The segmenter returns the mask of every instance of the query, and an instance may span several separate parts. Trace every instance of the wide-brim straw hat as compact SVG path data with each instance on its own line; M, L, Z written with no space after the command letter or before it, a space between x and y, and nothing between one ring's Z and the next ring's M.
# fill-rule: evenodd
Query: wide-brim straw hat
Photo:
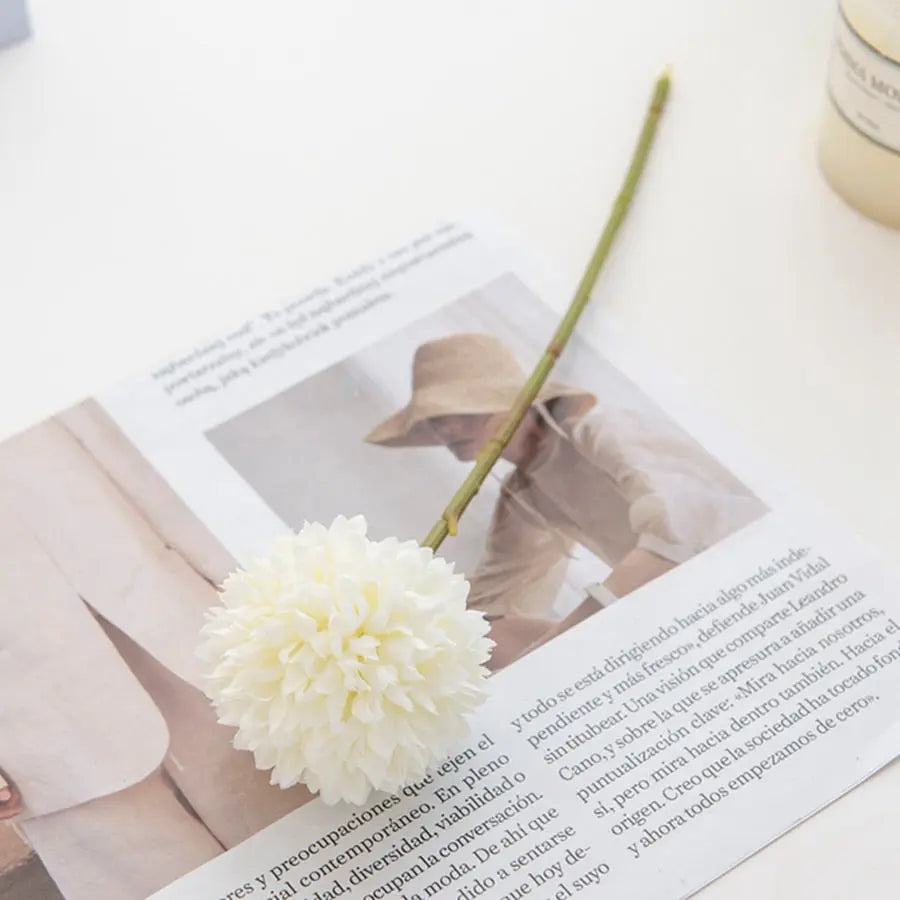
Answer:
M429 422L437 416L504 413L510 409L528 377L509 349L496 336L481 334L459 334L423 344L416 351L413 362L411 399L407 405L375 428L366 437L367 442L387 446L429 446L443 444ZM558 420L584 415L596 402L596 397L589 392L557 382L548 382L539 392L536 403L554 402L554 418Z

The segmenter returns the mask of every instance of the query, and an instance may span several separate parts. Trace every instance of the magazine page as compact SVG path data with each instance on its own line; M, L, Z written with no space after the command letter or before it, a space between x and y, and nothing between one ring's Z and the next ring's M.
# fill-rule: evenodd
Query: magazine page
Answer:
M482 226L448 224L397 247L0 445L0 549L9 564L0 569L3 705L0 709L1 841L15 863L0 870L3 895L102 899L349 898L688 896L895 758L900 618L896 575L852 535L790 489L670 386L613 327L573 341L525 423L451 540L440 549L471 581L469 604L488 615L495 646L487 704L473 717L471 737L422 781L360 807L325 805L302 788L276 789L214 718L194 651L204 614L225 574L304 521L364 513L373 537L422 538L466 472L493 419L540 353L555 323L542 277ZM20 614L22 596L41 598Z

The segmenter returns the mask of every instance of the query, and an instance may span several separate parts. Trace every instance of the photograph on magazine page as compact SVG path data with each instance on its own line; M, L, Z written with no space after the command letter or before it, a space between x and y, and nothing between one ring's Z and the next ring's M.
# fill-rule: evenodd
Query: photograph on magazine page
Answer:
M235 564L94 404L86 403L0 444L0 685L0 896L5 900L108 900L142 899L280 818L310 797L304 789L282 790L269 785L267 774L256 770L251 755L232 748L232 729L219 725L201 688L200 665L193 655L205 610L216 601L215 586ZM152 498L142 509L138 496Z
M469 603L491 619L495 669L502 667L556 633L691 558L760 517L767 509L755 495L623 374L576 336L467 513L459 534L440 548L471 580ZM330 521L339 510L365 510L373 536L423 537L513 402L555 324L555 315L511 275L424 318L210 431L207 436L221 454L284 521L296 529L306 520Z
M91 900L143 898L239 843L310 799L304 788L272 788L249 754L231 747L232 730L218 724L206 698L194 649L205 612L235 560L130 443L97 403L89 401L0 444L0 684L0 897L6 900L40 897ZM490 618L496 670L567 627L677 566L763 515L767 509L745 486L604 358L576 338L472 506L457 536L441 548L471 580L470 603ZM510 275L439 310L206 431L211 454L219 454L287 526L365 511L372 536L423 537L525 379L555 322L555 315Z

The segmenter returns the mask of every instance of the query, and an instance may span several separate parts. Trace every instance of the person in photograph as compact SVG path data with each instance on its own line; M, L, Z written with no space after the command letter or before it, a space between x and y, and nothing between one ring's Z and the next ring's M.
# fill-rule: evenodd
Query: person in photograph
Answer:
M153 525L87 449L59 420L50 420L0 445L0 814L23 834L67 900L140 900L263 828L310 799L305 788L284 791L269 784L267 774L256 770L251 754L232 748L233 729L220 726L201 689L202 677L194 652L205 610L217 600L210 574L199 572L174 540L204 530L137 453L119 448L119 468L154 501ZM220 552L222 574L232 565ZM163 521L171 526L165 538L158 529Z
M635 390L632 401L610 403L585 390L552 381L544 386L502 456L515 467L504 479L480 562L471 576L470 605L483 611L492 622L492 637L497 643L492 664L497 669L533 646L659 576L759 517L765 508L735 477ZM365 440L386 447L446 446L459 460L471 463L504 419L528 376L512 353L495 335L458 334L423 344L415 352L412 369L412 395L407 405L372 430ZM611 568L603 583L589 586L587 599L560 626L550 615L576 542L594 554Z

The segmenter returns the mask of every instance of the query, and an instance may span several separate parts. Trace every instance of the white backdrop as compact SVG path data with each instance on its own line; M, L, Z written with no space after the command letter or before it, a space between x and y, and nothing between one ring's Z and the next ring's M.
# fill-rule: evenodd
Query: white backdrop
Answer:
M296 288L469 206L484 206L518 226L524 238L574 285L625 164L652 80L665 62L674 63L675 88L648 177L597 295L710 406L893 558L900 559L900 352L900 235L865 221L829 192L815 166L815 140L834 5L819 0L645 0L633 4L598 0L332 0L328 2L201 0L143 2L32 0L37 39L0 54L0 428L5 435L213 330L290 297ZM889 770L704 891L704 898L894 897L899 876L900 774Z

